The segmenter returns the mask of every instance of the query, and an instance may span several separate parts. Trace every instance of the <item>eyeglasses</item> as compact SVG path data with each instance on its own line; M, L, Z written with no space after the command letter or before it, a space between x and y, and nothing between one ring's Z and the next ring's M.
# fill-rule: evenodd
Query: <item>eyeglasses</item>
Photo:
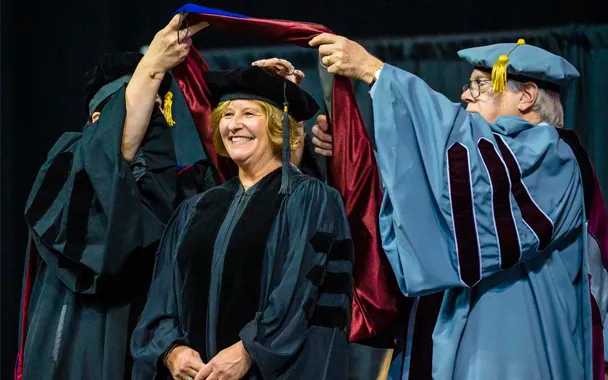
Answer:
M475 98L479 97L481 92L480 88L482 83L489 82L491 82L491 79L477 79L467 82L462 88L463 92L470 90L471 95L474 99Z

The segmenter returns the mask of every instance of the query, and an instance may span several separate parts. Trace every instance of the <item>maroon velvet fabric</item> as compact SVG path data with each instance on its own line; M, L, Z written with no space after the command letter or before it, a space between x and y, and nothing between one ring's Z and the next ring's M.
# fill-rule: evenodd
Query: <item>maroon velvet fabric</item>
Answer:
M604 352L603 324L598 305L594 297L591 297L592 319L592 346L593 380L604 380L604 361L605 363Z
M608 270L608 212L605 201L599 186L595 171L593 168L593 175L595 184L594 189L593 200L591 206L590 215L588 215L589 224L588 228L590 233L598 243L598 245L602 254L602 260L605 268Z
M355 286L351 326L351 341L358 342L385 332L399 312L399 308L404 299L398 287L394 273L382 248L378 219L382 195L379 170L375 158L372 146L352 90L350 79L344 77L336 76L333 83L331 116L333 136L333 158L328 160L328 183L339 191L343 198L355 248L355 260L353 273Z
M593 198L589 215L587 216L588 220L588 232L597 242L602 255L602 261L604 266L608 271L608 213L605 202L598 183L595 169L591 166L594 181ZM592 308L592 341L593 347L592 351L593 365L593 379L598 380L604 380L605 363L604 346L603 323L599 308L592 294L591 298Z
M21 326L21 330L19 346L19 350L16 362L14 377L17 380L21 380L23 376L23 364L25 344L27 333L27 328L29 303L36 275L38 263L40 257L33 241L31 238L28 246L29 252L28 257L28 261L26 264L25 282L22 295Z
M593 199L591 206L590 215L588 215L588 231L594 238L597 242L602 255L602 260L605 268L608 270L608 213L605 202L598 183L596 173L592 167L594 182ZM593 365L593 379L600 380L604 380L604 373L605 369L604 364L605 360L604 353L604 346L603 323L599 308L592 294L591 298L592 308L592 339L593 347L592 351Z
M191 112L193 120L198 132L204 149L208 159L215 169L216 180L222 183L237 175L238 171L237 167L231 159L218 155L213 145L213 132L210 124L210 120L212 109L208 99L209 90L203 78L202 73L209 70L209 67L196 50L192 49L185 61L174 69L174 76L184 96L186 102Z
M398 304L402 298L394 274L382 249L378 224L378 217L381 199L380 177L371 145L348 78L335 76L333 85L331 119L333 124L334 158L328 160L329 184L337 189L343 198L355 246L354 281L355 285L350 336L351 341L362 341L384 333L398 313ZM209 69L196 50L192 49L186 61L176 68L174 73L192 113L207 155L224 180L233 176L233 169L219 157L213 148L208 120L210 109L207 98L208 90L202 78L202 72ZM331 31L322 25L276 20L241 18L202 14L190 14L190 24L206 20L212 27L235 33L260 37L276 43L289 43L308 48L308 42L318 34Z
M575 131L569 130L558 129L559 136L571 147L576 157L581 173L585 199L585 208L587 212L588 229L587 231L597 242L601 255L604 269L608 269L608 213L605 201L599 187L595 170L584 148L578 135ZM590 291L592 314L592 358L593 366L592 370L594 380L604 380L604 364L605 360L604 356L603 319L596 300L591 292L591 285L595 279L588 275L590 283Z

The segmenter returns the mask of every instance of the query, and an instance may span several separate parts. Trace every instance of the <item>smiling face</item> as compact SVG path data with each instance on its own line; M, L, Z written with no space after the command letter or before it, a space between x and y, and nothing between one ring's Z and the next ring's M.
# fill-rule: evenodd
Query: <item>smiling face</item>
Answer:
M270 140L268 132L268 121L266 113L258 102L251 100L233 100L224 105L223 114L219 120L218 131L222 142L229 157L241 168L249 168L262 167L268 164L270 161L278 159L276 152Z
M233 100L220 103L212 112L211 121L214 133L213 138L214 146L218 154L232 158L239 167L251 170L261 167L271 159L281 162L283 135L283 112L270 104L257 100L246 100ZM290 133L290 149L292 153L292 162L297 166L302 155L304 135L303 123L298 123L289 115Z

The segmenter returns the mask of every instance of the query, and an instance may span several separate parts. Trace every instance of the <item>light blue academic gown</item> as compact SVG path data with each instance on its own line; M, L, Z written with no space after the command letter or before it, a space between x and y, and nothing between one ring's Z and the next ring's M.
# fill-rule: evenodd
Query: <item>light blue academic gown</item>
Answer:
M603 324L604 328L604 353L605 363L608 363L608 315L605 316Z
M384 196L380 214L380 227L384 248L404 294L413 297L446 291L433 334L432 379L528 379L591 379L591 312L584 226L584 202L580 173L574 154L552 126L545 123L536 125L514 117L501 117L492 125L477 114L472 114L433 90L417 76L386 64L372 90L377 158L383 184ZM405 366L401 377L407 379L409 367Z

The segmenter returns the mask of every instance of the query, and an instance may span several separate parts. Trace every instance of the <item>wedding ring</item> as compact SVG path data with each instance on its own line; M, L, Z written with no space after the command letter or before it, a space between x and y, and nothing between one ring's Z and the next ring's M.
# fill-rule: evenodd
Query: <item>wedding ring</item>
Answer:
M321 66L327 69L328 68L332 65L331 58L330 59L331 55L327 55L320 58L320 62ZM326 58L324 57L328 57L329 65L325 65L323 62L323 58Z

